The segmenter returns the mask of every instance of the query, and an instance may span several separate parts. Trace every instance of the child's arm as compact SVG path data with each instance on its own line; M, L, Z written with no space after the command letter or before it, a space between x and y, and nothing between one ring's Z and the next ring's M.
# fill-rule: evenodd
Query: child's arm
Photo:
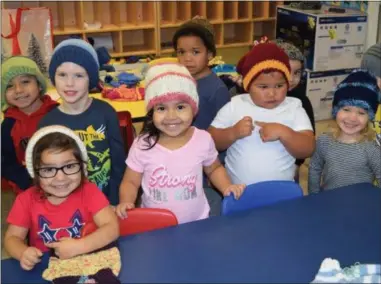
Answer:
M376 144L376 142L373 142L367 150L369 165L377 181L377 185L381 188L381 147Z
M117 206L116 211L117 215L121 218L127 218L126 210L131 209L135 207L135 202L137 197L138 191L142 181L142 173L137 172L128 167L126 168L122 182L120 186L120 204Z
M321 179L324 166L325 162L325 150L327 145L326 144L327 142L324 136L322 136L317 139L316 149L311 159L309 164L308 185L308 190L309 194L316 193L320 192L321 188Z
M230 179L226 171L226 170L220 162L218 158L209 166L204 166L204 171L205 173L213 184L224 196L228 196L232 192L237 200L242 194L246 186L244 184L234 185L232 184Z
M212 126L209 127L208 131L211 135L215 143L217 150L222 151L226 150L228 148L237 140L251 135L254 128L252 118L247 116L246 116L235 124L235 125L224 129L220 128L216 128Z
M25 270L31 270L36 264L40 262L40 257L42 256L42 252L38 249L34 247L28 247L25 243L26 238L28 233L28 229L18 226L10 224L5 234L4 242L4 246L9 255L14 258L20 261L20 266Z
M309 157L313 154L315 147L315 139L313 131L309 130L301 131L296 131L282 124L276 123L255 122L255 125L261 127L259 133L263 142L269 142L279 140L285 147L290 154L297 159L301 159Z

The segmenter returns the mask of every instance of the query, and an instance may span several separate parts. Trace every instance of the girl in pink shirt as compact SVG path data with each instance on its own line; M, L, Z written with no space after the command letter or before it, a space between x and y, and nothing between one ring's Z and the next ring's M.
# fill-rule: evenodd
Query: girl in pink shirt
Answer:
M151 67L147 72L146 79L145 101L148 113L142 132L135 140L130 150L126 162L127 166L120 189L120 203L116 209L117 215L124 219L127 215L126 210L134 208L139 186L143 187L142 207L168 209L176 215L179 223L183 223L208 218L210 208L203 189L203 170L218 190L225 196L233 193L236 199L240 197L246 185L233 185L224 168L220 163L215 145L209 133L191 126L193 120L198 110L199 96L198 98L196 83L186 68L178 64L159 64Z

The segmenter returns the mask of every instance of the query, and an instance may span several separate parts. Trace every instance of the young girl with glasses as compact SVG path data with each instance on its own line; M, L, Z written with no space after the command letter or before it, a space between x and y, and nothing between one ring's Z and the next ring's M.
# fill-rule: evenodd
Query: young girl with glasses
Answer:
M6 232L4 244L6 249L10 256L20 261L21 267L26 270L30 270L39 262L42 254L50 249L54 250L55 255L62 259L69 258L96 250L109 244L118 238L119 232L117 217L112 210L106 197L95 185L87 180L86 163L88 159L85 145L73 131L66 127L54 125L42 128L33 135L28 144L26 151L26 166L30 175L34 180L35 185L17 196L7 219L9 226ZM99 227L95 232L80 239L81 229L86 223L93 221ZM26 244L27 235L29 239L29 244Z

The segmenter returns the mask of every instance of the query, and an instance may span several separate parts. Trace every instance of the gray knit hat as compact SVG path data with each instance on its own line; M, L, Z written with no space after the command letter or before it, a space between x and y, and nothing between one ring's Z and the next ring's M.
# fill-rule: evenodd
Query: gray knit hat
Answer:
M295 60L300 61L303 63L305 60L305 58L302 52L294 45L288 42L286 42L281 39L277 39L273 41L273 42L285 52L288 56L290 60Z
M373 74L378 77L381 77L381 43L377 43L369 48L364 54L362 59L361 66L362 69L365 69Z
M85 173L87 176L86 162L87 164L88 158L87 151L85 146L81 139L76 135L74 131L64 126L58 125L47 126L42 128L35 132L29 141L27 145L25 156L26 167L30 176L33 178L35 177L35 172L33 166L33 151L35 146L40 139L49 134L54 133L61 133L73 139L76 143L81 153L82 160L85 162Z

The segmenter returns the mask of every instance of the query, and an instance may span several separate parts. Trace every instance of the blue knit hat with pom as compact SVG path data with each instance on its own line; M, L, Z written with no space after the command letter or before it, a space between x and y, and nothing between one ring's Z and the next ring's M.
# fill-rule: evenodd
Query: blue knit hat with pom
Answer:
M381 99L381 95L380 90L377 85L377 81L376 77L372 74L365 70L358 69L353 71L348 75L346 79L341 82L337 87L334 93L333 105L332 112L333 117L336 118L338 111L342 108L346 106L352 106L359 107L367 111L369 116L369 119L373 121L375 117L376 112Z
M54 86L55 84L55 74L58 67L62 64L66 62L71 62L83 67L86 71L89 77L89 90L95 88L99 81L99 63L96 51L94 49L89 43L85 41L80 39L76 39L72 38L63 41L55 47L51 59L49 67L49 76Z

